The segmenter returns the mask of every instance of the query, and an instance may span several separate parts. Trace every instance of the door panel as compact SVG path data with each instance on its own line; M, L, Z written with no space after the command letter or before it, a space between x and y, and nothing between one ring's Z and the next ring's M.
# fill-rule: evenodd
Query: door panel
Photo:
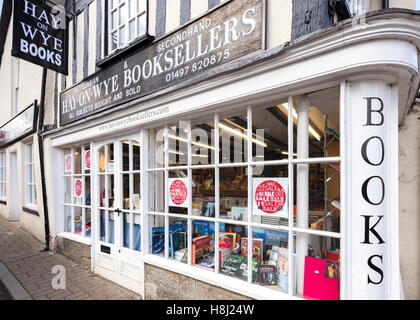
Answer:
M95 173L97 198L96 214L98 226L96 252L96 271L102 275L132 290L143 292L144 269L141 254L141 206L140 183L141 176L140 153L141 149L139 134L119 139L115 139L96 144L97 160Z

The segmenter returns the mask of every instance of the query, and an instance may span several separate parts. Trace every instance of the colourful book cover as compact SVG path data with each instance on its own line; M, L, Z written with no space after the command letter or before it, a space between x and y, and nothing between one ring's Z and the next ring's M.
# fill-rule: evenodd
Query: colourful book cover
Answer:
M210 236L201 236L192 239L192 264L195 265L198 261L198 260L204 256L204 255L209 253L210 240Z
M253 238L252 254L253 258L258 259L262 259L262 255L263 239L261 239L255 238L254 240ZM243 255L245 257L249 256L248 255L248 239L249 238L245 237L241 239L241 255Z

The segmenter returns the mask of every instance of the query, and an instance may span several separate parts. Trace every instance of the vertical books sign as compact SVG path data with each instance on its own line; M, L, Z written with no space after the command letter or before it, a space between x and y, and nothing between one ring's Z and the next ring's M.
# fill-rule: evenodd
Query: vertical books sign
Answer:
M64 8L59 6L52 8L40 2L33 0L25 0L21 1L14 1L13 26L13 38L12 55L22 59L66 75L68 74L67 65L67 55L68 51L67 44L67 22Z

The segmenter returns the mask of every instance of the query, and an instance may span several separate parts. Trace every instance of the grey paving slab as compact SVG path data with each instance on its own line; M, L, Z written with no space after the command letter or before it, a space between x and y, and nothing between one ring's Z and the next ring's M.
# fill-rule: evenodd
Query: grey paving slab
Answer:
M69 258L58 253L42 251L44 246L40 241L22 228L19 223L11 223L0 216L0 278L7 289L15 290L12 299L59 300L141 300L141 296L127 289L94 274ZM52 268L58 265L63 266L66 274L65 280L66 288L57 290L52 287L53 279L56 274L52 273Z

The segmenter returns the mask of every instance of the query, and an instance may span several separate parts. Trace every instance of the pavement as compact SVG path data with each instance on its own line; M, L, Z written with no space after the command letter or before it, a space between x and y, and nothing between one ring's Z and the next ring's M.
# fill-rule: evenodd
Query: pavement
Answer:
M141 296L93 273L69 258L58 253L43 250L45 245L28 232L23 229L18 222L10 222L0 216L0 300L12 299L17 300L141 300ZM60 283L65 284L64 288L57 288L58 281L55 266L63 266L65 273L65 281Z

